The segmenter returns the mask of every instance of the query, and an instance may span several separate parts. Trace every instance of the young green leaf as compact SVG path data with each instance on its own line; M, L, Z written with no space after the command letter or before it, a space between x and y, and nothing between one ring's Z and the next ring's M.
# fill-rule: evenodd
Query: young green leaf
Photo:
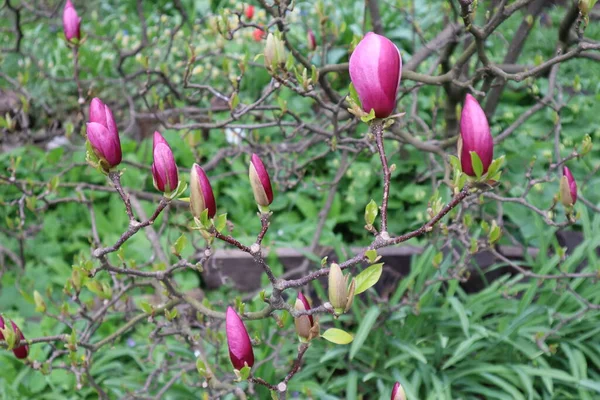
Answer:
M35 310L37 312L44 313L46 310L46 304L43 298L40 293L36 290L35 289L33 295L36 307Z
M222 232L225 229L227 221L227 214L225 213L223 214L221 214L216 217L214 222L215 226L215 228L218 232Z
M343 345L351 343L353 340L353 336L350 334L340 329L334 328L330 328L320 336L333 343Z
M377 251L374 249L370 249L365 252L365 257L370 261L368 262L373 263L376 261L377 257Z
M476 152L472 151L470 153L473 170L475 173L477 178L481 177L483 173L483 165L480 158L479 157Z
M171 247L171 252L176 256L180 256L187 243L187 238L184 233L179 236L179 237Z
M365 221L368 226L372 226L378 214L378 207L374 200L371 200L367 205L365 209Z
M364 270L356 276L356 284L355 295L359 294L365 291L377 283L382 273L382 269L383 263L378 263L370 266Z

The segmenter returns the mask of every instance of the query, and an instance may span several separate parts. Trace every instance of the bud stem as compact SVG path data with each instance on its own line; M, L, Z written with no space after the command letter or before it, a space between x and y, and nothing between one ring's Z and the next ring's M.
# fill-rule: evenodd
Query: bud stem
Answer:
M383 127L382 120L376 119L371 122L370 127L371 132L375 137L378 150L383 170L383 182L384 186L382 203L381 208L381 227L380 231L387 232L387 214L389 195L391 175L391 172L389 168L387 158L385 152L383 140Z

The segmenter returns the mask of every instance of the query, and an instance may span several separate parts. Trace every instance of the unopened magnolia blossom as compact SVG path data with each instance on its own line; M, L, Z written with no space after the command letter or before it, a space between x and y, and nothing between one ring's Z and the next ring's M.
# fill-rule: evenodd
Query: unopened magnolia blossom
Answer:
M330 267L328 282L328 289L329 301L337 313L342 313L348 311L353 302L356 284L356 280L353 278L348 286L348 282L350 275L346 275L344 276L339 265L333 262Z
M156 131L153 137L153 161L151 169L152 170L153 182L156 189L162 192L169 193L176 189L178 185L178 171L172 151L168 143L160 133Z
M571 207L576 203L577 199L577 185L575 180L571 172L568 167L564 166L563 171L563 175L560 182L560 199L563 204L567 207Z
M349 65L349 71L352 83L358 94L363 109L367 114L373 109L377 118L385 118L391 115L395 108L397 94L401 77L402 62L399 50L391 41L383 36L370 32L369 31L356 47L350 58Z
M244 323L232 307L228 307L226 314L226 333L230 359L235 369L240 370L246 365L251 368L254 364L254 356L251 342Z
M216 213L216 204L212 188L205 172L199 165L194 163L191 169L190 180L190 208L194 217L199 218L204 210L207 209L209 218L213 218Z
M87 137L94 152L99 159L101 166L105 169L109 169L119 164L122 159L121 145L118 130L111 110L99 98L94 98L90 104L89 115L89 121L86 126Z
M6 331L7 335L11 335L11 330L13 335L15 335L14 339L14 343L18 343L21 341L25 340L24 335L20 329L12 320L6 320L10 322L10 327L6 324L4 318L0 314L0 340L6 340L6 338L2 331ZM29 346L26 344L22 345L13 347L13 354L19 359L23 359L27 358L29 351Z
M406 395L404 390L402 386L399 382L396 382L393 388L391 396L391 400L406 400Z
M262 161L258 155L252 154L251 161L249 168L249 178L252 188L256 203L263 207L267 207L273 202L273 192L269 175Z
M317 320L315 316L311 315L303 315L295 318L295 324L296 332L302 341L309 341L318 336L319 334L319 325ZM296 311L306 311L310 310L310 305L308 301L304 295L300 292L298 292L298 296L295 303L295 307L294 307Z
M460 136L458 144L458 153L461 163L462 171L469 176L476 176L472 163L471 152L475 152L481 161L483 168L483 174L486 173L493 159L494 144L487 119L483 110L476 99L472 95L467 94L462 111L460 125Z
M72 0L67 0L64 7L63 12L63 29L66 40L70 42L74 39L80 39L80 30L81 18L79 17L75 8L71 1Z

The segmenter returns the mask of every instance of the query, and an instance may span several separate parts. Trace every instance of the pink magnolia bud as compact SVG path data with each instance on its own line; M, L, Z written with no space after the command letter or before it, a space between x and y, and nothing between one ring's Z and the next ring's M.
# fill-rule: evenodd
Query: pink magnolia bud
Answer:
M63 12L63 27L64 33L66 40L70 42L75 38L80 39L80 27L81 19L78 15L71 1L67 0Z
M260 28L255 28L255 29L253 32L253 37L254 41L258 42L262 41L265 37L265 32Z
M269 175L258 155L253 154L249 168L249 177L256 203L263 207L267 207L273 202L273 192Z
M310 51L314 51L317 47L316 38L314 33L310 28L307 33L307 38L308 48Z
M15 356L20 359L25 359L28 355L29 346L25 344L25 345L15 347L13 350ZM25 339L23 334L16 324L12 321L10 321L12 329L15 334L17 338L17 343ZM0 329L6 329L5 321L0 314ZM0 330L0 340L5 340L5 337Z
M472 176L476 175L472 165L471 152L475 152L479 157L483 166L483 174L486 173L493 159L493 155L494 145L487 119L483 110L476 99L471 95L467 93L461 116L460 127L460 136L458 146L458 154L461 162L462 170L465 174Z
M216 213L216 204L212 188L208 179L203 169L197 164L193 164L191 171L190 184L190 207L193 215L197 218L199 218L204 210L208 208L208 217L213 218Z
M19 359L23 359L27 358L28 354L29 348L27 344L20 346L14 348L13 351L14 355ZM22 332L16 324L12 321L10 321L14 332L19 340L20 341L25 340L25 338Z
M247 364L251 368L254 363L254 356L251 341L244 324L232 307L228 307L226 314L226 334L231 362L235 369L240 370Z
M369 32L360 42L350 57L349 66L350 77L361 101L363 110L368 113L374 108L376 118L386 118L394 111L396 104L396 98L401 76L402 62L399 50L389 39L375 33Z
M168 143L158 131L155 131L153 139L153 155L152 174L155 188L159 191L169 193L176 189L178 184L178 171L171 148Z
M563 204L567 207L571 207L576 203L577 199L577 185L575 180L568 167L564 166L563 171L563 176L560 182L560 199Z
M406 400L406 396L403 388L399 382L396 382L393 388L391 396L391 400Z
M253 19L255 9L253 5L248 5L245 10L245 15L248 20L252 20L252 17Z
M90 104L89 117L89 121L86 126L87 136L94 151L98 157L108 168L112 168L120 163L122 159L121 145L118 130L112 112L100 99L94 98Z
M312 315L303 315L295 318L295 325L296 331L299 337L304 341L309 341L319 335L319 324ZM296 301L295 306L295 310L300 311L306 311L311 308L309 303L305 296L299 291Z

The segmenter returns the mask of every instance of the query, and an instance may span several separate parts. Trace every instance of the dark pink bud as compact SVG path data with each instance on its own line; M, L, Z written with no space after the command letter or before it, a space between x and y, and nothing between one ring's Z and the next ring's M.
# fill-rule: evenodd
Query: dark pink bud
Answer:
M5 325L3 317L0 314L0 329L4 329L5 327ZM5 339L1 331L0 332L0 340L4 340Z
M253 37L254 41L258 42L262 41L265 37L266 35L262 28L256 28L255 29L253 32Z
M93 98L90 105L89 116L89 122L96 122L101 124L107 128L112 135L116 135L118 139L118 130L112 113L109 107L104 104L99 98Z
M261 206L266 207L272 203L273 199L273 192L269 175L258 155L252 154L249 170L249 177L256 202Z
M120 143L115 140L114 136L111 135L106 127L98 123L92 122L86 124L87 137L95 153L100 159L102 164L104 162L109 169L117 165L121 162L121 154Z
M406 400L406 396L403 388L399 382L396 382L394 385L391 396L391 400Z
M253 18L255 9L253 5L248 5L245 10L245 14L247 19L250 20Z
M572 206L576 203L577 199L577 185L575 180L573 176L568 167L564 166L563 171L563 176L560 183L560 193L561 201L564 205L568 207Z
M194 164L191 170L190 185L190 207L194 217L199 218L204 210L208 208L208 217L213 218L216 213L216 204L212 188L208 179L203 169L198 164Z
M310 28L307 33L307 39L308 47L310 51L314 51L317 47L316 38L314 33Z
M359 43L350 58L349 69L351 80L358 94L364 111L368 113L373 109L377 118L386 118L394 111L396 104L396 98L401 76L402 62L399 50L389 39L375 33L369 32Z
M14 355L19 359L23 359L27 358L28 354L29 348L27 344L24 345L15 347L13 350ZM25 338L22 332L16 324L12 321L10 321L12 326L13 330L20 341L25 340Z
M87 125L87 136L96 155L100 158L101 162L106 163L107 167L111 168L119 164L122 159L121 147L119 135L113 115L110 109L98 98L94 98L90 104L89 117L89 122Z
M463 172L471 177L476 175L472 165L471 152L475 152L479 157L483 166L483 174L486 173L493 159L493 155L494 145L487 119L483 110L476 99L471 95L467 93L461 116L460 126L459 155Z
M247 364L251 368L254 363L254 356L251 342L245 326L241 319L232 307L228 307L226 314L226 334L231 362L235 369L240 370Z
M178 184L178 171L171 148L168 143L158 131L155 131L153 139L153 155L152 174L155 188L162 192L169 193L176 189Z
M567 177L567 179L569 186L571 196L573 200L573 204L575 204L577 200L577 185L575 180L573 176L568 167L565 166L563 170L563 175Z
M63 27L64 33L66 40L70 42L75 38L80 39L80 27L81 19L78 15L71 1L67 0L63 12Z

